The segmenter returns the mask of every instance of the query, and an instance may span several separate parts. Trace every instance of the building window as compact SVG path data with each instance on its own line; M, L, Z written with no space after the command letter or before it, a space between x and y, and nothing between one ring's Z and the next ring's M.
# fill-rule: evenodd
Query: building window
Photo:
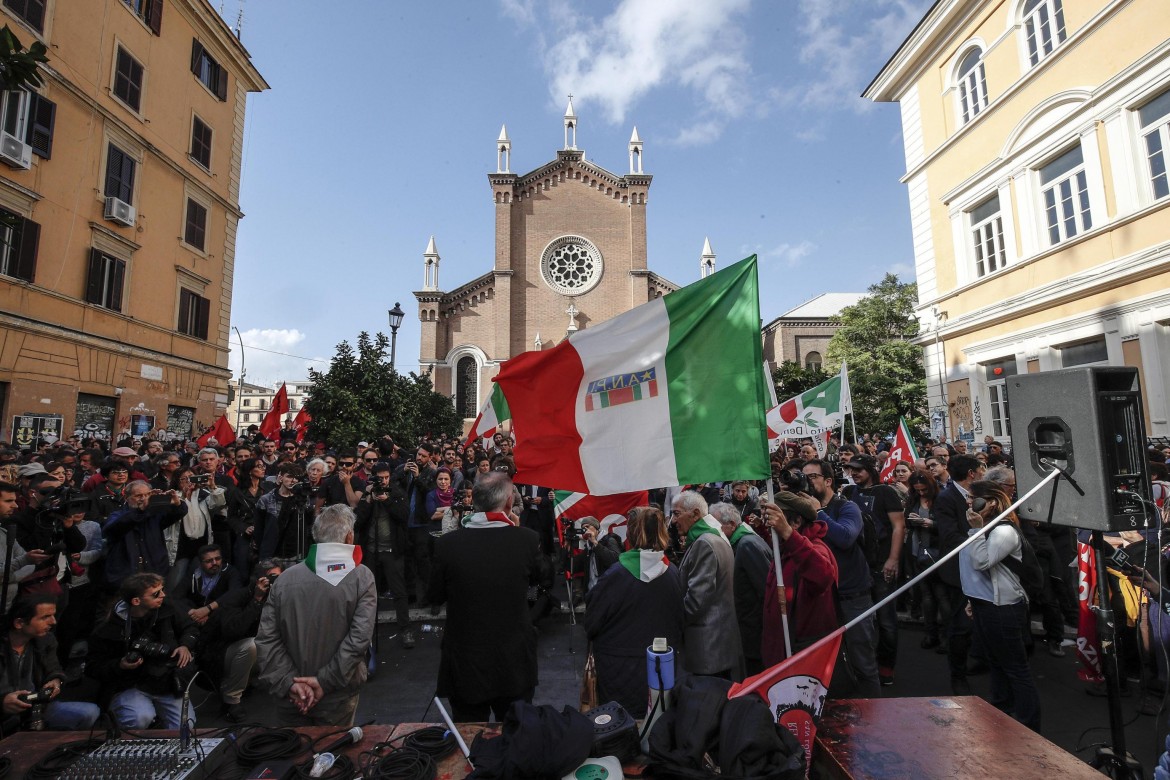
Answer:
M973 209L969 214L973 242L975 253L975 269L978 278L1002 269L1006 264L1006 252L1004 243L1002 217L998 193Z
M125 4L140 18L147 24L155 35L161 35L161 19L163 8L163 0L124 0Z
M805 360L805 368L809 371L821 371L822 369L823 361L821 353L815 351L807 353Z
M43 32L43 28L46 4L46 0L4 0L4 5L23 21L38 32Z
M0 208L0 274L30 282L34 280L39 234L39 224L6 210Z
M226 100L227 92L227 72L207 51L197 39L193 39L191 63L192 73L220 100Z
M1036 65L1066 39L1065 23L1061 0L1027 0L1023 9L1023 23L1030 64Z
M242 403L243 407L250 407L251 405L251 399L244 399Z
M456 374L456 409L462 418L475 418L478 412L478 369L475 359L470 356L464 356L457 361Z
M289 411L297 411L297 403L295 399L290 398L288 401L288 407Z
M206 169L210 170L211 166L212 136L212 131L210 127L197 117L193 118L191 149L190 154L193 159Z
M113 94L127 106L137 113L140 109L143 74L143 66L122 47L118 47L116 61L116 67L113 88Z
M1006 379L1018 373L1017 360L1013 357L1002 360L983 364L984 376L988 389L990 405L991 434L997 438L1010 435L1010 419L1007 396Z
M134 158L114 145L109 143L108 149L106 173L106 181L104 193L106 197L115 197L127 203L132 203L135 175L137 162Z
M1170 145L1170 88L1139 108L1140 131L1145 143L1145 152L1149 168L1151 184L1154 198L1159 199L1170 196L1170 185L1167 178L1167 149Z
M984 66L982 58L982 52L978 49L972 49L962 60L958 69L958 88L962 120L964 124L968 122L986 107L988 101Z
M188 199L187 203L184 236L185 243L199 250L204 252L207 221L207 208L193 199Z
M260 410L265 410L267 407L267 401L264 399L259 399L259 406Z
M91 249L85 300L89 303L118 312L122 312L122 296L126 264L124 260L110 256L97 249Z
M180 295L178 324L177 329L179 333L197 338L206 340L208 336L209 310L210 301L194 292L185 288L180 288Z
M1042 167L1039 171L1050 244L1055 245L1090 229L1092 224L1084 163L1080 144Z
M1067 345L1060 348L1061 365L1065 368L1102 363L1106 363L1108 359L1108 351L1104 337L1076 344Z

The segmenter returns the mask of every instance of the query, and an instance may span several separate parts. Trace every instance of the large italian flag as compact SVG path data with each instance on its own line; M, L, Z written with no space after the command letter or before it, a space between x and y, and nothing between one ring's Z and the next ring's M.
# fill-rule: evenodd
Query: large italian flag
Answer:
M492 437L501 423L510 418L509 408L499 384L492 384L492 390L481 409L470 430L464 446L469 446L478 438Z
M505 363L495 380L502 388L512 414L518 482L598 495L721 480L766 478L769 472L765 421L766 393L763 374L756 256L752 256L700 281L597 325L577 332L549 351L523 353Z

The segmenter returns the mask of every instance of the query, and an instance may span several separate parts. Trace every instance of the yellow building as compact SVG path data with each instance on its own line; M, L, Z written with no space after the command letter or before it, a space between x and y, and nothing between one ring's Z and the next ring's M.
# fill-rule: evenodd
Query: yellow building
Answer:
M0 210L9 220L0 226L0 407L3 437L25 444L39 431L60 435L78 430L103 435L152 427L185 436L194 423L210 424L228 403L228 341L236 237L246 95L268 88L241 43L206 0L2 0L0 17L27 46L37 39L47 44L49 61L38 93L5 92L0 105Z
M1168 435L1167 394L1170 390L1170 200L1166 166L1170 137L1170 45L1167 9L1162 0L938 0L863 93L871 100L900 103L921 318L932 412L946 411L950 436L1007 436L1009 416L1004 380L1013 374L1087 365L1127 365L1139 368L1150 434Z

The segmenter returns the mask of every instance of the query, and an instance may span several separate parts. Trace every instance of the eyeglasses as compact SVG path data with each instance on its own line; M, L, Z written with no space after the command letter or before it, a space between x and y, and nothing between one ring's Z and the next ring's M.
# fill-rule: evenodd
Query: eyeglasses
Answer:
M373 463L377 462L377 458L363 458L363 462L368 463Z
M343 467L351 467L355 465L355 461L346 461L344 462L338 462L337 466L338 465L339 465Z
M293 446L286 446L281 449L288 451L295 451L297 447Z
M152 598L161 598L164 594L164 590L160 589L157 591L146 594Z

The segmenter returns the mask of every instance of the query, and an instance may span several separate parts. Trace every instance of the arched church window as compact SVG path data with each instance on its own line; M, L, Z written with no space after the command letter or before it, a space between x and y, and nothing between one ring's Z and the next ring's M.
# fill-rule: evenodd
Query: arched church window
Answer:
M478 367L474 358L470 356L464 356L457 361L456 372L456 409L462 418L475 418L478 411L478 399L477 395L478 379Z
M818 371L822 369L823 362L821 354L815 350L806 354L805 369L811 371Z
M592 242L580 236L561 236L554 240L547 246L542 254L541 270L545 283L556 292L565 295L580 295L590 290L597 285L601 278L603 270L603 260L600 252Z

